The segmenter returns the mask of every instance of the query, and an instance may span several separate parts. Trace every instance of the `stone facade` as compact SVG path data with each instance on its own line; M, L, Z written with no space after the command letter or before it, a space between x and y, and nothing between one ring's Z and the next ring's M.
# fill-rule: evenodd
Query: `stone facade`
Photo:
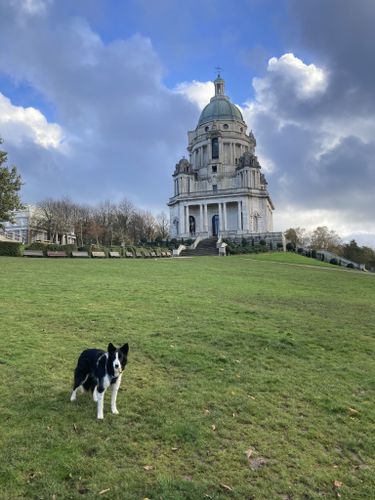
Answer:
M259 239L260 235L264 238L275 243L282 240L281 233L273 233L273 204L267 189L267 182L255 153L256 141L252 132L247 133L247 126L240 111L224 93L224 82L219 75L215 82L215 95L203 110L195 130L188 132L188 145L189 159L183 158L177 163L173 174L174 186L174 195L169 199L171 236L176 239L214 236L231 239L254 238Z

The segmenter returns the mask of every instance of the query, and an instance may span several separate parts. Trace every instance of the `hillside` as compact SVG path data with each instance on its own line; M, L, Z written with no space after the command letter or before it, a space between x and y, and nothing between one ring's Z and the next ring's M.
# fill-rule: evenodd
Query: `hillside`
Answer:
M291 498L370 498L375 495L373 468L374 432L373 382L375 375L373 356L375 313L375 275L344 270L306 258L282 254L220 258L125 260L72 260L0 258L0 312L3 333L0 338L1 398L0 482L3 498L109 498L114 499ZM69 400L73 370L79 353L87 347L104 348L111 341L117 345L130 342L129 362L118 398L119 416L110 415L108 393L105 402L103 422L96 422L95 404L84 394L73 404Z

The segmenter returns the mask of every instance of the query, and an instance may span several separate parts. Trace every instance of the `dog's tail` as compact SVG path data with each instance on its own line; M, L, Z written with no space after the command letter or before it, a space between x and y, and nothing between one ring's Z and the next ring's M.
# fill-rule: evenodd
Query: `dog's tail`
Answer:
M91 375L89 375L84 383L82 384L84 389L87 391L91 390L93 392L95 388L96 384L97 385L94 379Z

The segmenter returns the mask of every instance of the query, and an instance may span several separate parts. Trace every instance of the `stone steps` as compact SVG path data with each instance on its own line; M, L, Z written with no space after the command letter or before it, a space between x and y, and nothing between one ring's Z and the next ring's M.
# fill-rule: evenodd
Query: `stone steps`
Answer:
M216 247L217 239L213 238L207 238L209 239L202 240L195 249L186 249L181 252L181 256L218 256L218 250Z

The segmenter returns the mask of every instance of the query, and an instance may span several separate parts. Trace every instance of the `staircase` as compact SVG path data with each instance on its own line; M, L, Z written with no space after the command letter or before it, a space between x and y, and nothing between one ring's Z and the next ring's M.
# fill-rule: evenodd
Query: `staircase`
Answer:
M180 256L218 256L218 250L216 247L217 242L217 238L209 238L204 240L200 241L195 249L186 249L181 252Z

